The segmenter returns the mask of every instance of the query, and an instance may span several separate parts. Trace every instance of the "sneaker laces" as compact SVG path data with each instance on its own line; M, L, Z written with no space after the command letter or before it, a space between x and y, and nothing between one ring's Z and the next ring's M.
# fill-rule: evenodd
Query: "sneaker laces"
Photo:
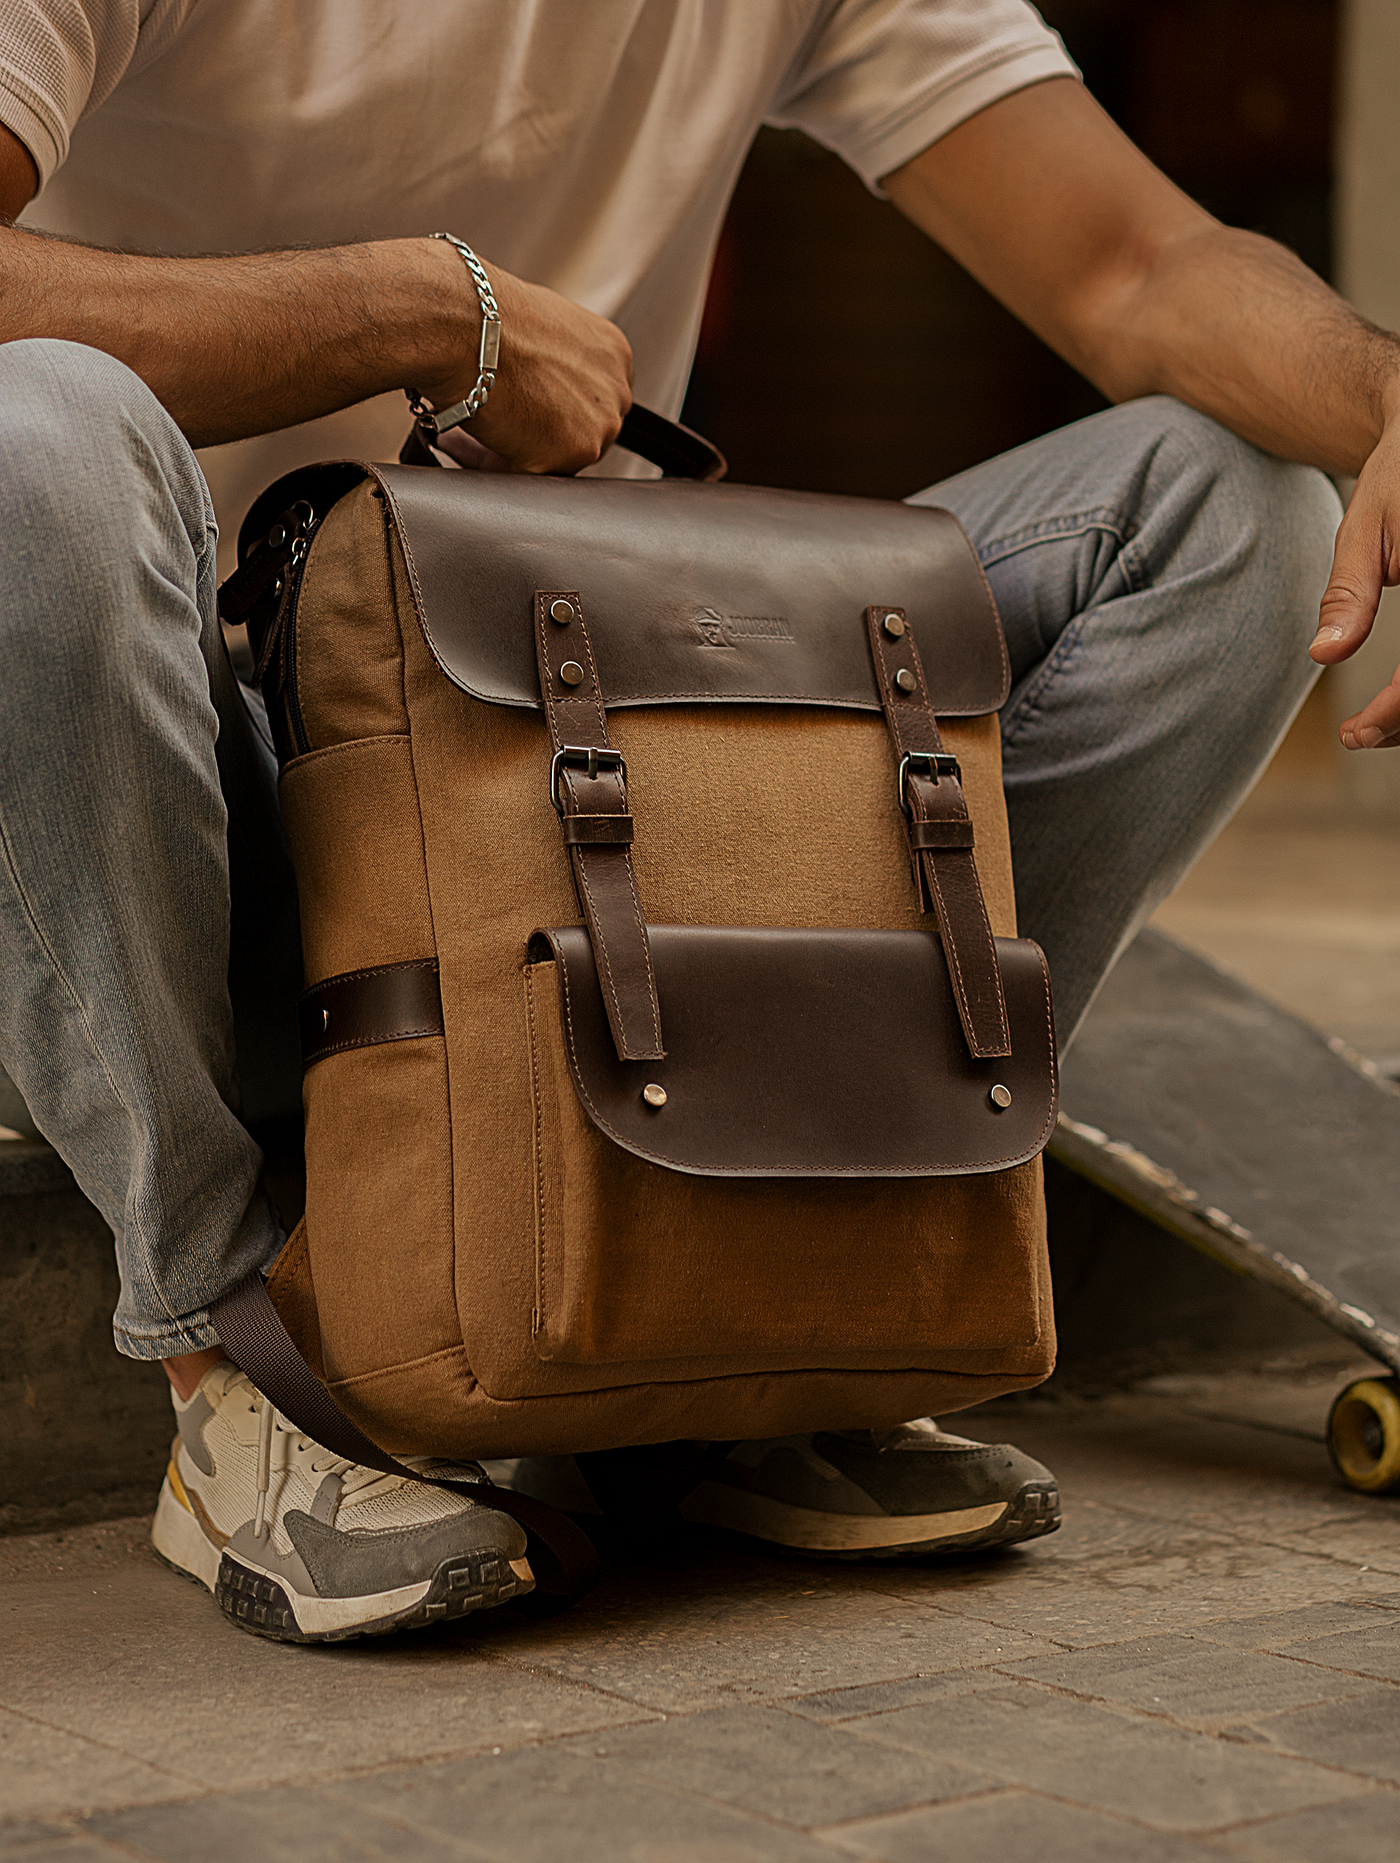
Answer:
M341 1480L340 1505L353 1495L358 1501L394 1491L408 1484L412 1478L375 1470L333 1454L304 1432L295 1428L252 1383L242 1372L225 1387L225 1395L241 1384L246 1385L259 1419L256 1484L258 1493L252 1537L259 1539L270 1530L267 1514L274 1432L290 1437L289 1453L319 1451L310 1464L313 1474L336 1474Z

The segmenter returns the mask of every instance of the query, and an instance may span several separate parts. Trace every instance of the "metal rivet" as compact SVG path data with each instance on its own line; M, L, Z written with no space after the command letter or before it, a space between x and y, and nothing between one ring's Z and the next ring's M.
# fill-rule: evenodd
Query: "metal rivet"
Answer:
M570 603L561 598L554 601L551 605L549 611L552 619L560 626L568 626L573 618L573 609Z
M906 625L904 621L898 614L890 613L884 617L883 628L886 635L893 639L897 639L903 636L906 630Z
M918 682L915 675L909 668L900 668L895 677L895 683L899 690L907 694L916 691Z
M997 1084L991 1088L988 1096L992 1105L999 1110L1003 1110L1012 1104L1012 1093L1005 1085Z
M649 1083L643 1088L642 1097L647 1105L653 1108L660 1108L667 1103L668 1096L666 1090L659 1083Z
M567 661L560 666L559 677L564 684L571 687L576 687L584 681L585 673L583 666L575 661Z
M330 1015L328 1009L323 1009L322 1013L323 1021L323 1032L329 1027Z
M267 543L273 549L279 549L285 545L289 534L287 528L284 524L278 523L268 532Z

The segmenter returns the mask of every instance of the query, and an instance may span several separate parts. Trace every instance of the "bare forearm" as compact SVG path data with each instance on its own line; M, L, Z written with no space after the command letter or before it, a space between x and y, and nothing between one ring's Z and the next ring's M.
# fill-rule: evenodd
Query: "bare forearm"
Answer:
M884 182L897 206L963 263L997 297L1116 402L1159 391L1175 395L1279 455L1351 474L1360 471L1400 398L1400 343L1364 322L1290 252L1260 236L1222 226L1155 169L1076 82L1063 78L1032 87L980 112Z
M459 259L447 246L419 239L303 251L206 258L164 258L106 252L5 228L0 230L0 340L38 336L66 338L102 349L124 361L148 383L195 445L206 445L294 424L398 386L429 389L474 362L479 312Z
M1221 226L1202 215L1200 228L1168 244L1128 287L1107 293L1098 313L1080 333L1080 365L1115 402L1154 392L1168 393L1204 411L1269 452L1336 472L1357 475L1379 441L1389 417L1400 410L1400 341L1362 319L1289 251L1261 236Z

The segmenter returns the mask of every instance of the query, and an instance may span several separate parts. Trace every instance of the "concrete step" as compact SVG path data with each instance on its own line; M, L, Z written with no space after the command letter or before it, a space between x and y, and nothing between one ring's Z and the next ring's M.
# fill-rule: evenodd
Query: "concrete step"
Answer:
M159 1364L138 1364L117 1353L110 1328L118 1287L112 1234L55 1152L39 1138L0 1139L0 1532L31 1531L150 1510L167 1456L173 1423L166 1378Z

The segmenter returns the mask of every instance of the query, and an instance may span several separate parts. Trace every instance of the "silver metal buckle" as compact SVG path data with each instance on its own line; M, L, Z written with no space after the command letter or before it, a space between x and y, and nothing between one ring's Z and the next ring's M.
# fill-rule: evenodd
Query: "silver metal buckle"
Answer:
M961 781L960 765L955 755L947 752L914 752L906 752L900 759L897 772L897 794L900 808L907 817L911 814L911 805L908 798L907 779L911 769L916 773L933 777L935 784L945 775Z
M627 780L626 764L621 752L611 748L569 746L565 745L556 751L551 761L549 785L551 801L556 813L562 818L564 810L560 794L560 771L566 768L585 771L590 779L595 779L600 769L619 773L625 791Z

